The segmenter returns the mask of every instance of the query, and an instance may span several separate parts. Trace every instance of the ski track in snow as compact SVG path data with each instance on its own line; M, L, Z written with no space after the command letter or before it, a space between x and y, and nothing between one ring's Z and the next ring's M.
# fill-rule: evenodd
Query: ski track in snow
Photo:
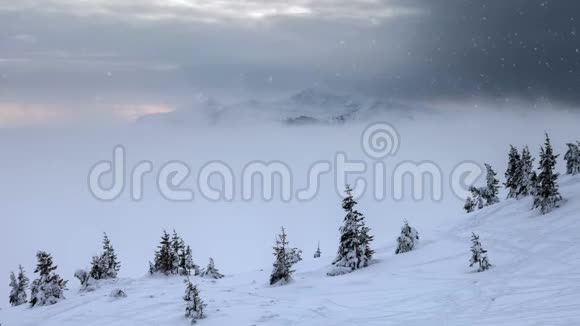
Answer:
M575 246L580 240L580 177L564 176L561 183L561 192L568 202L544 217L531 209L530 197L520 200L505 200L498 204L470 214L463 214L442 224L414 225L423 237L414 251L394 256L394 246L375 234L377 249L375 262L367 268L342 276L328 278L325 274L333 257L329 252L317 260L308 257L297 265L293 283L283 286L268 287L269 268L231 275L216 281L195 277L191 279L200 286L201 295L207 305L207 318L199 321L199 325L382 325L580 325L580 255ZM25 306L0 310L0 322L4 325L34 326L153 325L187 325L182 298L185 287L181 277L145 277L138 279L120 279L101 283L97 291L81 294L76 291L76 280L71 280L66 299L52 306L31 309ZM479 274L468 266L471 231L478 233L494 268ZM113 299L108 294L118 287L127 293L127 298Z

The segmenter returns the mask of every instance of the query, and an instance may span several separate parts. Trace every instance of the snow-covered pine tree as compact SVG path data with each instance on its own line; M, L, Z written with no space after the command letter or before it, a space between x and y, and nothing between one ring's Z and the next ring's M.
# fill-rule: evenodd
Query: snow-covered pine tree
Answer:
M202 271L200 275L201 277L215 279L220 279L224 277L215 266L214 260L210 256L209 261L209 262L205 270Z
M313 256L313 258L320 258L321 256L320 244L318 241L317 249Z
M478 272L484 271L492 267L487 258L487 251L483 249L481 244L479 240L479 236L472 232L472 239L471 237L472 244L471 248L472 256L470 260L470 267L477 263L479 265Z
M346 213L343 226L341 226L339 230L341 234L337 256L333 262L335 269L326 274L330 276L340 275L367 266L372 257L373 253L369 245L374 238L367 233L371 230L364 224L364 215L353 208L358 203L353 199L352 190L348 184L345 191L346 197L343 199L342 206Z
M117 256L114 250L106 233L103 233L103 252L98 256L94 256L91 263L91 269L89 273L91 278L95 280L116 278L117 274L120 269L120 264L117 259Z
M197 276L201 275L202 270L200 266L194 263L193 264L193 275L196 276Z
M567 143L568 150L565 154L564 159L566 162L566 173L573 175L580 174L580 149L578 145L571 143Z
M179 253L179 271L180 275L188 276L193 274L194 275L199 275L199 267L194 264L192 256L192 251L189 245Z
M366 263L362 265L364 267L368 266L368 262L371 260L374 253L374 250L371 249L370 244L374 237L369 235L370 229L371 228L367 227L363 215L363 219L361 221L361 227L360 242L363 246L363 251L365 258Z
M155 254L153 269L153 273L162 273L166 275L172 274L174 271L174 265L175 259L170 235L164 230L158 249Z
M177 254L177 270L179 275L188 276L189 276L191 272L189 268L187 268L187 253L186 251L189 246L187 247L183 247ZM191 259L192 261L192 257L190 257Z
M548 213L555 208L559 207L559 204L562 199L561 195L559 194L557 181L559 174L554 171L556 162L558 155L554 155L548 134L546 132L546 138L544 147L541 148L540 159L540 168L539 166L540 173L537 180L537 189L534 198L533 208L539 208L542 214Z
M185 316L186 318L190 318L193 322L205 318L204 309L206 306L200 296L196 285L193 285L189 279L186 282L186 288L185 293L183 299L186 303Z
M179 236L174 229L173 234L171 240L171 249L173 260L173 269L171 273L179 275L186 272L182 270L185 266L181 264L181 259L185 254L185 245L183 240Z
M29 278L26 276L24 268L20 265L19 266L19 270L18 274L17 279L19 290L19 294L18 299L21 304L29 302L27 300L27 295L26 290L28 289L29 283Z
M514 146L510 145L510 151L508 157L508 165L507 169L505 173L506 182L504 184L505 188L508 189L508 193L507 198L518 198L518 190L521 183L522 176L521 173L521 159L520 155L517 150Z
M273 269L270 278L270 285L279 284L285 284L291 280L291 275L295 271L291 269L292 265L290 252L292 251L288 246L288 242L286 233L284 228L282 226L281 230L281 234L276 236L276 244L274 248L273 246L274 251L275 261L273 265Z
M535 198L538 193L539 189L539 181L537 173L534 171L533 171L530 176L529 189L529 194Z
M470 190L473 203L473 209L482 209L484 206L484 202L485 202L483 193L484 194L486 189L485 187L481 188L477 188L473 186L472 186L468 189Z
M91 275L91 273L83 269L79 269L74 273L74 277L75 277L79 280L81 284L80 291L83 292L88 292L96 290L97 284L96 285L96 281Z
M29 278L26 276L24 268L20 265L19 266L19 271L17 279L18 283L18 286L20 290L19 297L19 301L22 303L27 303L27 296L26 291L29 285Z
M473 212L477 206L477 202L470 196L468 195L465 201L463 209L468 213Z
M96 280L96 279L100 279L104 277L104 272L106 268L105 266L106 264L102 256L93 256L91 263L91 269L89 273L92 278Z
M522 151L520 163L520 168L521 178L517 193L517 197L520 198L525 197L532 194L534 187L534 182L532 179L534 173L533 170L533 163L534 159L532 158L528 147L526 145Z
M53 266L52 256L45 252L41 251L37 253L37 267L34 273L39 273L39 278L33 281L31 287L31 296L30 301L31 307L37 306L50 305L57 303L59 300L64 299L64 291L66 288L67 281L63 280L59 275L55 273L57 266Z
M485 190L482 195L485 200L485 206L489 206L499 202L499 196L498 198L499 188L499 182L496 177L496 173L489 164L485 163L486 171L486 185Z
M11 306L16 306L20 305L18 298L19 290L18 284L14 272L10 272L10 282L9 286L11 289L9 297L9 302Z
M486 186L482 187L477 187L471 186L469 189L471 195L467 197L463 207L465 211L469 213L477 209L481 209L485 206L488 206L499 202L498 194L499 190L499 182L496 178L496 173L489 164L485 164L486 170Z
M106 269L104 274L106 278L116 278L121 266L114 249L106 233L104 233L103 238L103 256L107 258L105 259L106 263Z
M300 250L297 248L291 248L289 252L289 260L292 265L293 265L299 262L300 261L302 261L302 250Z
M405 220L403 225L401 229L401 233L397 240L398 245L395 254L404 253L413 250L416 240L419 240L419 236L417 230L409 226L408 222Z
M18 306L28 302L27 299L27 295L26 291L29 284L29 280L26 276L23 267L19 264L19 272L17 278L13 272L12 272L10 276L11 281L10 284L11 290L9 298L9 303L13 306Z

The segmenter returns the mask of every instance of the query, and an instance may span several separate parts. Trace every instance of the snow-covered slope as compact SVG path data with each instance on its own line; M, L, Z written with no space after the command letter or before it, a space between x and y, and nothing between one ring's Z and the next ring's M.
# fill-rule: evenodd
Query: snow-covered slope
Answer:
M226 278L215 281L194 277L193 281L199 285L202 297L208 305L206 319L199 321L200 325L465 325L580 325L580 254L575 245L580 241L580 177L563 176L560 180L561 194L568 200L560 208L545 216L530 210L531 199L507 200L474 213L425 219L419 224L414 224L422 238L414 251L394 256L395 238L400 230L394 229L387 234L375 234L376 260L370 267L351 274L335 277L324 276L335 252L323 252L322 258L314 260L305 252L306 259L297 264L293 283L275 288L267 285L270 266L255 266L253 271L230 274L225 270ZM145 277L134 279L122 279L102 284L96 292L78 294L73 279L66 299L52 306L31 309L27 306L0 310L0 321L3 325L42 326L115 325L187 325L188 321L183 317L184 307L181 297L184 290L183 280L178 277ZM471 231L478 233L494 268L482 273L476 273L468 266ZM108 294L115 288L122 288L127 294L127 298L113 299Z

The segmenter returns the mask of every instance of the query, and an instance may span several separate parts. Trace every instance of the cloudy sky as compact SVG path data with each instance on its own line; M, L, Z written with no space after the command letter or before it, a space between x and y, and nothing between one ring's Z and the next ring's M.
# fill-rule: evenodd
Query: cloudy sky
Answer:
M265 94L271 92L291 92L307 87L319 85L401 100L462 100L478 98L504 99L514 98L560 102L575 106L580 99L580 1L569 0L251 0L0 0L0 126L71 120L89 117L102 119L131 118L145 113L166 111L185 105L197 94Z

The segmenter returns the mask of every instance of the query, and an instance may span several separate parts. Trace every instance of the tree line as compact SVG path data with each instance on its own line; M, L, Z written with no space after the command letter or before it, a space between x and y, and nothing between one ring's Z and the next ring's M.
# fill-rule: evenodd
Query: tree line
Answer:
M518 200L529 196L533 197L532 209L538 209L542 214L546 214L559 207L563 200L559 190L558 179L560 174L556 172L556 163L559 155L555 154L549 137L546 132L544 145L540 148L538 169L534 170L534 160L527 146L523 147L520 153L516 147L510 145L504 187L508 190L507 199L514 199ZM465 199L464 210L469 213L497 203L500 201L498 195L500 186L494 170L489 164L485 164L486 170L486 185L482 187L470 187L470 195ZM568 149L564 156L566 163L566 173L572 175L580 174L580 141L576 144L568 143Z

